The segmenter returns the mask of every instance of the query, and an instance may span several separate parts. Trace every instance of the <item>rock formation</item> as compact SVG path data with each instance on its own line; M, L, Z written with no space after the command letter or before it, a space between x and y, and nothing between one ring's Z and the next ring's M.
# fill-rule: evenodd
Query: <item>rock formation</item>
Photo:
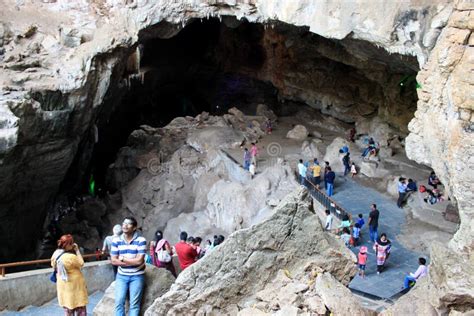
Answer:
M415 117L409 124L410 134L406 141L407 154L411 159L432 166L451 193L458 205L461 224L459 229L450 243L449 248L443 245L434 245L431 250L430 278L421 286L414 289L409 297L399 301L387 315L404 311L404 302L415 300L420 303L418 313L447 314L453 315L474 309L474 280L472 268L472 252L474 248L474 234L472 228L474 217L473 175L474 161L467 158L474 155L472 132L474 101L472 94L467 93L473 82L473 75L466 72L473 68L473 19L474 7L472 3L460 1L455 3L455 9L449 18L447 25L442 31L426 65L419 73L418 78L423 87L419 94L420 98Z
M147 311L145 315L192 315L206 313L219 313L236 314L241 310L252 307L266 313L290 308L301 311L325 311L325 304L331 310L338 311L336 298L331 295L327 296L326 288L331 287L337 291L350 281L355 273L354 256L343 244L332 235L324 232L318 218L311 209L311 200L304 189L300 189L290 194L280 203L272 217L265 221L249 228L240 230L232 234L224 243L180 274L168 293L157 299ZM362 310L357 304L354 309Z
M239 229L251 226L273 214L273 209L283 197L297 187L289 166L283 162L277 163L261 172L252 181L248 172L222 149L237 147L247 139L252 139L253 135L234 128L217 116L207 116L204 120L202 114L194 118L178 118L163 128L153 128L144 126L132 134L129 140L129 147L121 150L127 158L119 155L115 164L109 170L109 181L116 184L121 182L122 170L142 169L136 176L120 188L122 203L120 209L110 211L108 215L109 223L118 222L125 216L133 215L143 223L143 233L150 240L157 229L162 229L168 241L177 242L180 231L187 231L194 236L211 237L217 233L227 235ZM245 127L251 118L233 110L234 115L225 116L230 121L241 120ZM121 169L115 170L119 164Z

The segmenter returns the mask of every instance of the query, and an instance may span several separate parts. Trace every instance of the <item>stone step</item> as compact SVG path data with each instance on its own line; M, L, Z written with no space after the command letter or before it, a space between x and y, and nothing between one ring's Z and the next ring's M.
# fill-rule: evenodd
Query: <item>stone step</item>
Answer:
M0 316L14 316L18 315L27 316L64 316L64 311L62 307L58 305L57 299L55 299L41 306L28 306L23 309L19 311L4 311L0 312ZM89 302L87 306L87 316L92 315L93 310L105 293L101 291L96 291L89 296Z

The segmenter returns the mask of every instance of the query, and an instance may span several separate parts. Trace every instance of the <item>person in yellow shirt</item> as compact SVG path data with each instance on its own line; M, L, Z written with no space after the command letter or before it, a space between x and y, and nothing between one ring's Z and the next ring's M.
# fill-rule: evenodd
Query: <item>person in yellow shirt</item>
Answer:
M72 235L68 234L69 235L64 235L57 241L58 249L52 254L51 263L57 274L57 293L59 305L63 307L66 316L87 316L86 306L88 302L88 296L86 283L81 271L84 262L78 246L74 241Z
M313 184L315 184L318 189L320 188L321 178L321 166L320 166L318 161L317 158L314 158L313 166L311 167L313 179Z

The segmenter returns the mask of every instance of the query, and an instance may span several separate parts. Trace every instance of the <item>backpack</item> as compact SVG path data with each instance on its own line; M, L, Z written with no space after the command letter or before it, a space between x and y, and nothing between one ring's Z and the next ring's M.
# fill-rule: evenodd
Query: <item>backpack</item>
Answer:
M426 187L424 185L420 185L419 190L420 193L422 193L426 192Z
M158 244L156 249L155 251L157 260L164 263L168 263L172 260L171 256L164 246L166 241L162 239Z

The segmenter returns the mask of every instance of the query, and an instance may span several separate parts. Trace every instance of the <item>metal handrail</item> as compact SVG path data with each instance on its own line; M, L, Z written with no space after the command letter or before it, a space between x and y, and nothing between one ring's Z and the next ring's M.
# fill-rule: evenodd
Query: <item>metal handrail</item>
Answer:
M341 206L333 199L328 196L323 192L313 183L309 179L305 177L305 185L304 185L315 199L339 219L342 220L346 214L351 220L352 215Z
M0 273L2 277L5 277L6 272L6 268L11 267L15 267L32 265L39 264L47 264L51 262L51 259L41 259L37 260L19 262L15 262L11 263L0 264ZM94 258L99 258L105 255L103 254L97 254L93 253L95 254L86 254L81 256L85 259Z

